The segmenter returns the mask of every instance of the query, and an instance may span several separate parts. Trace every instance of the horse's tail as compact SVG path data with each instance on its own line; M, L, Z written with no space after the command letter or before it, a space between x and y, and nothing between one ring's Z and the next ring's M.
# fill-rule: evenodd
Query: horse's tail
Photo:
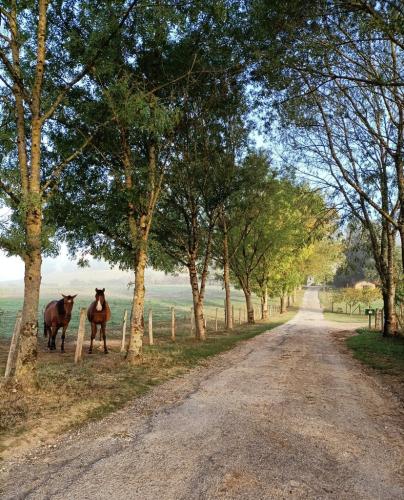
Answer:
M44 337L47 337L47 326L45 320L44 323Z

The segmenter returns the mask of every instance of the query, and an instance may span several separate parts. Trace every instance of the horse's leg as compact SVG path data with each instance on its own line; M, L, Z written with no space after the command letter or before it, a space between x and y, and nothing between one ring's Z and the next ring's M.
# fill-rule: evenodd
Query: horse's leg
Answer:
M104 353L107 354L108 352L107 346L106 343L106 322L103 322L101 325L101 329L103 337L104 345Z
M47 345L49 350L51 347L51 341L52 331L50 327L46 326L46 328L48 339L48 343Z
M91 339L90 343L89 354L91 354L92 353L93 345L94 338L96 337L97 329L96 324L92 322L91 323Z
M56 336L58 331L58 327L52 325L51 328L51 333L50 346L50 350L55 350L56 348Z
M67 326L63 326L62 334L61 341L62 339L61 348L61 352L63 353L65 352L64 347L65 339L65 335L67 328Z

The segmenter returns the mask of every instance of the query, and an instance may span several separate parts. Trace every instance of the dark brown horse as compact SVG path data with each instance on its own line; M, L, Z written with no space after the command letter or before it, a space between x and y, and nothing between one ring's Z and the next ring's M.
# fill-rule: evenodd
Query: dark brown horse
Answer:
M71 318L71 313L73 308L75 295L63 295L62 293L63 299L51 301L46 307L44 313L44 334L45 338L49 333L48 342L48 348L51 350L56 350L56 337L59 328L63 327L62 334L61 352L64 352L65 333Z
M95 291L96 293L94 302L92 302L87 311L87 315L88 319L91 324L91 341L89 351L90 355L92 353L93 341L96 336L97 332L97 326L100 325L100 338L102 333L104 344L104 353L107 354L108 352L106 341L106 323L110 320L111 316L111 312L108 304L105 299L105 288L101 289L96 288Z

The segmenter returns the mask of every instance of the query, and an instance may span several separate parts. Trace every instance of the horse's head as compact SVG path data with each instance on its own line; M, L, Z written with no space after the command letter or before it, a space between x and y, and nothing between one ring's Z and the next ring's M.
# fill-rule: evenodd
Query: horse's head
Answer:
M105 297L104 292L105 292L105 288L101 289L96 288L95 290L96 294L95 293L96 306L96 310L98 311L102 311L104 308L105 301Z
M64 311L66 319L70 319L72 310L73 309L74 299L77 295L78 294L71 296L73 295L66 295L62 294L63 298L63 301Z

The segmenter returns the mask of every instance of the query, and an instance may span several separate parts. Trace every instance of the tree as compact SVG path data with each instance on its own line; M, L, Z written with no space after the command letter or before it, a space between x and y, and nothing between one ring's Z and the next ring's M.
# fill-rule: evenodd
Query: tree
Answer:
M80 19L95 14L94 6L83 2L51 3L47 0L23 3L12 0L0 6L1 35L0 42L1 117L4 132L1 137L2 159L1 164L0 197L12 212L11 223L11 235L3 231L0 241L2 248L12 255L18 255L23 259L25 267L25 281L21 329L16 375L20 384L28 388L34 386L37 351L37 319L41 272L42 252L51 246L49 239L54 229L47 218L47 202L52 196L62 173L73 159L77 158L90 142L96 131L90 127L75 132L80 139L74 148L62 155L54 149L53 132L60 126L56 120L58 112L67 108L72 91L79 88L81 93L86 91L85 77L90 71L94 62L101 56L101 51L119 31L137 2L122 5L111 14L109 2L97 6L97 17L93 17L92 29L86 33L86 44L80 36ZM81 41L81 48L72 59L69 48L75 41Z
M220 53L212 57L212 46L217 40L216 36L210 41L211 32L206 26L216 19L210 5L196 3L192 5L144 5L145 16L129 18L118 44L105 53L103 63L94 66L91 75L95 98L83 115L84 121L108 117L109 123L76 165L76 177L67 180L58 202L54 207L54 213L60 213L58 220L63 229L62 233L74 253L89 253L134 272L134 290L131 318L131 334L127 359L134 364L142 360L143 324L145 288L144 273L149 257L150 237L155 209L162 189L173 189L175 176L180 171L178 159L183 152L180 141L174 142L174 134L179 138L197 104L193 101L195 89L205 86L208 91L214 90L212 98L216 106L219 102L216 95L226 90L230 80ZM222 72L228 79L218 87L216 82ZM160 262L156 245L152 240L153 256Z
M185 111L181 126L177 131L176 140L176 154L171 160L170 170L165 179L164 194L159 205L155 233L156 244L159 248L160 259L155 260L155 265L171 271L179 266L188 269L192 291L197 339L204 340L206 336L203 312L203 303L209 266L211 261L214 233L223 205L233 188L234 156L227 143L228 135L226 128L226 102L237 98L236 94L227 94L226 86L223 94L222 82L215 80L203 88L203 95L189 96L189 106ZM235 109L231 101L230 110ZM162 253L166 258L161 258Z
M351 286L358 281L365 280L374 282L379 279L374 260L372 255L372 251L367 232L363 226L354 219L348 222L344 237L343 259L338 266L334 279L334 285L338 287L344 287Z
M402 236L403 199L403 128L402 87L386 83L386 78L390 83L400 78L402 51L399 46L374 28L364 35L360 19L355 13L345 18L336 14L329 26L321 26L316 35L318 41L327 39L327 47L334 47L335 51L320 51L320 55L313 52L315 64L296 68L296 79L300 82L289 97L294 99L282 106L285 122L293 123L293 131L288 137L294 151L299 151L309 168L301 168L323 185L334 190L345 203L346 210L362 223L369 235L373 256L382 284L384 307L386 317L384 335L395 333L396 321L394 309L395 279L394 260L396 231ZM369 78L373 75L375 79L383 75L383 82L369 84ZM328 75L319 75L317 69L321 62ZM339 71L338 79L327 77Z
M342 242L334 239L324 238L316 241L309 246L307 256L304 261L303 267L304 273L306 277L313 276L316 282L325 284L331 282L335 274L339 264L343 260L342 251ZM333 230L332 226L329 229L331 234Z
M267 157L261 153L252 154L245 157L244 168L251 173L250 183L245 183L243 189L237 192L233 208L230 214L229 247L231 273L234 281L243 291L245 296L249 322L254 322L254 309L252 305L252 292L257 292L261 298L264 317L266 314L268 293L279 293L283 296L302 282L302 275L295 259L316 236L321 233L329 218L329 211L320 197L306 186L300 186L288 179L278 178L271 170Z
M253 274L267 254L273 242L270 234L272 229L279 223L282 197L280 183L273 178L269 171L269 164L267 156L262 153L251 153L244 158L242 168L246 172L245 176L249 181L243 183L242 189L237 191L232 200L231 210L228 215L228 233L229 263L232 281L243 290L245 296L248 322L254 324L254 310L252 302L253 284ZM274 226L269 227L272 221Z

